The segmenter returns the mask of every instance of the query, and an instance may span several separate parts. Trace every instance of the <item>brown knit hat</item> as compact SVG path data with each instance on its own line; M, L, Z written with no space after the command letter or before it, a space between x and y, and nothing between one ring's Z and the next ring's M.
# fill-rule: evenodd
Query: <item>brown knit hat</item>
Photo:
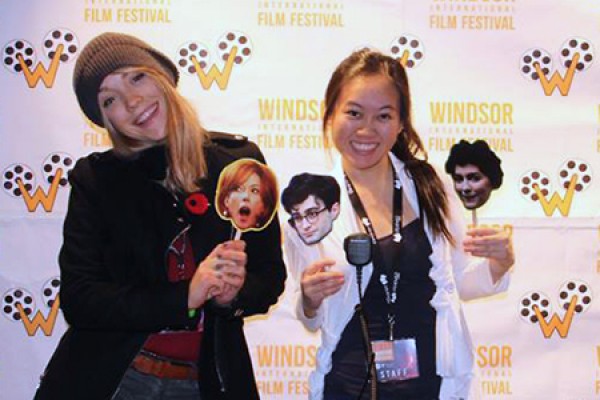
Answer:
M165 73L171 80L174 86L177 85L179 74L177 68L173 62L163 54L138 38L125 34L108 32L100 35L91 40L83 49L78 58L73 72L73 87L79 103L82 110L89 119L99 126L104 127L97 98L100 86L105 77L116 70L124 67L139 66L148 67Z

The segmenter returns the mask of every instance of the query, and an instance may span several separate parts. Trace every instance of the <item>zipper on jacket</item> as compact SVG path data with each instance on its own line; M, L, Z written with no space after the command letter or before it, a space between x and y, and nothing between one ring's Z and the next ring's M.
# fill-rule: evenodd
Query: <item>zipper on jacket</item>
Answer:
M214 321L215 323L215 339L214 343L215 347L214 351L215 357L215 365L221 393L225 393L226 391L225 385L221 370L219 352L220 346L219 339L219 335L217 334L220 329L220 317L217 315Z

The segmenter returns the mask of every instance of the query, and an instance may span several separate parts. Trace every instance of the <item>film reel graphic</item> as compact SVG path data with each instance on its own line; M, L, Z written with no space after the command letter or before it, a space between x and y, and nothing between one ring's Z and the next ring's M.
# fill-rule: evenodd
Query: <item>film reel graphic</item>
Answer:
M203 69L207 67L211 60L209 49L201 43L191 41L183 44L178 50L178 56L176 60L182 71L190 75L195 75L197 72L196 64L192 61L194 56L198 65Z
M219 56L223 61L227 61L232 56L235 63L240 65L246 63L251 57L253 47L248 36L242 32L236 31L232 31L223 35L218 42L218 51ZM234 52L234 48L238 49Z
M531 169L527 171L520 177L519 184L519 190L521 195L528 201L540 203L547 216L551 216L558 208L563 216L567 216L575 193L584 192L590 185L593 178L593 172L590 164L583 160L575 158L571 158L564 161L560 167L557 174L558 186L565 190L565 195L562 199L557 192L553 191L552 182L549 175L540 169Z
M37 60L35 49L31 43L22 39L15 39L8 43L4 46L2 55L3 57L3 66L11 72L17 74L23 72L23 63L28 67L32 67Z
M559 173L559 180L562 187L568 189L571 181L575 179L575 191L581 192L587 189L590 185L592 178L591 166L587 162L577 159L571 159L566 161L561 165Z
M551 53L544 49L538 47L529 49L522 54L519 63L519 69L521 74L526 80L534 82L539 81L546 95L550 96L557 87L562 96L568 95L575 73L581 73L589 69L593 63L595 58L595 52L591 42L585 38L577 37L571 37L563 43L558 54L559 65L566 69L564 77L554 68L555 61Z
M35 185L35 174L29 166L21 163L10 164L3 172L2 179L2 186L5 192L14 197L23 197L23 188L28 192L32 190ZM21 185L18 184L20 180Z
M4 45L2 52L2 63L7 70L14 74L23 74L30 88L35 87L41 78L47 88L52 87L54 82L59 65L63 63L68 63L74 60L76 55L80 49L79 41L76 35L70 30L66 28L54 28L45 35L42 41L42 48L41 52L50 63L47 70L38 60L38 55L32 43L24 39L14 39Z
M23 288L15 288L9 290L3 294L2 301L2 314L14 323L23 319L23 313L27 316L32 314L37 309L35 303L34 296L27 290ZM20 305L23 311L21 313L16 305Z
M70 154L62 152L52 152L43 161L41 165L41 175L44 181L50 185L49 193L45 193L41 187L36 184L36 175L33 169L24 163L15 163L8 166L2 171L2 188L5 193L11 197L23 199L26 204L29 211L34 212L40 203L47 212L51 211L59 188L68 186L68 176L74 166L74 158Z
M552 306L549 297L543 293L538 291L534 291L526 294L521 298L519 312L520 317L525 321L534 324L539 322L539 315L540 313L545 320L552 312ZM539 310L539 314L535 312L535 306Z
M418 37L410 34L404 34L393 39L389 46L390 55L395 58L404 66L411 69L419 66L423 61L425 54L423 43Z
M523 295L519 303L519 316L524 322L532 324L539 324L545 338L550 338L555 331L563 338L567 337L572 322L575 316L583 313L589 309L594 297L590 285L580 280L570 280L562 284L559 289L557 298L559 307L565 313L562 320L557 313L553 312L551 299L547 295L540 291L535 291L529 292Z
M175 58L175 62L180 68L182 72L188 75L197 75L204 89L209 89L212 85L214 81L218 86L222 91L226 89L233 67L237 65L244 65L251 59L254 52L254 46L248 34L234 29L223 34L217 41L216 47L212 53L209 47L198 41L188 41L179 46ZM217 60L224 62L224 66L221 71L216 65Z

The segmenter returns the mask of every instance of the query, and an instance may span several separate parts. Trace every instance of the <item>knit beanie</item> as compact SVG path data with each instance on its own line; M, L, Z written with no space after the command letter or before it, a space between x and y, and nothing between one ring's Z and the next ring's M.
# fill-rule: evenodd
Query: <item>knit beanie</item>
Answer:
M163 54L138 38L125 34L108 32L100 35L91 40L82 50L76 62L73 75L73 87L80 106L85 115L94 123L100 127L104 126L98 102L98 94L100 86L106 76L121 68L138 66L151 68L165 73L171 80L174 86L177 85L179 74L177 68L173 62Z

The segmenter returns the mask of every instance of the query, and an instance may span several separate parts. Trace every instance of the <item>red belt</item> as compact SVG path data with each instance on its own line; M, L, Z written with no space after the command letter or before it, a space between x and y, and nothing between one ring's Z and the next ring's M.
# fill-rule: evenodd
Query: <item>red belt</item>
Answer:
M198 371L196 366L192 363L180 362L172 360L163 359L157 356L145 353L138 353L131 365L136 371L161 378L180 380L198 380Z

